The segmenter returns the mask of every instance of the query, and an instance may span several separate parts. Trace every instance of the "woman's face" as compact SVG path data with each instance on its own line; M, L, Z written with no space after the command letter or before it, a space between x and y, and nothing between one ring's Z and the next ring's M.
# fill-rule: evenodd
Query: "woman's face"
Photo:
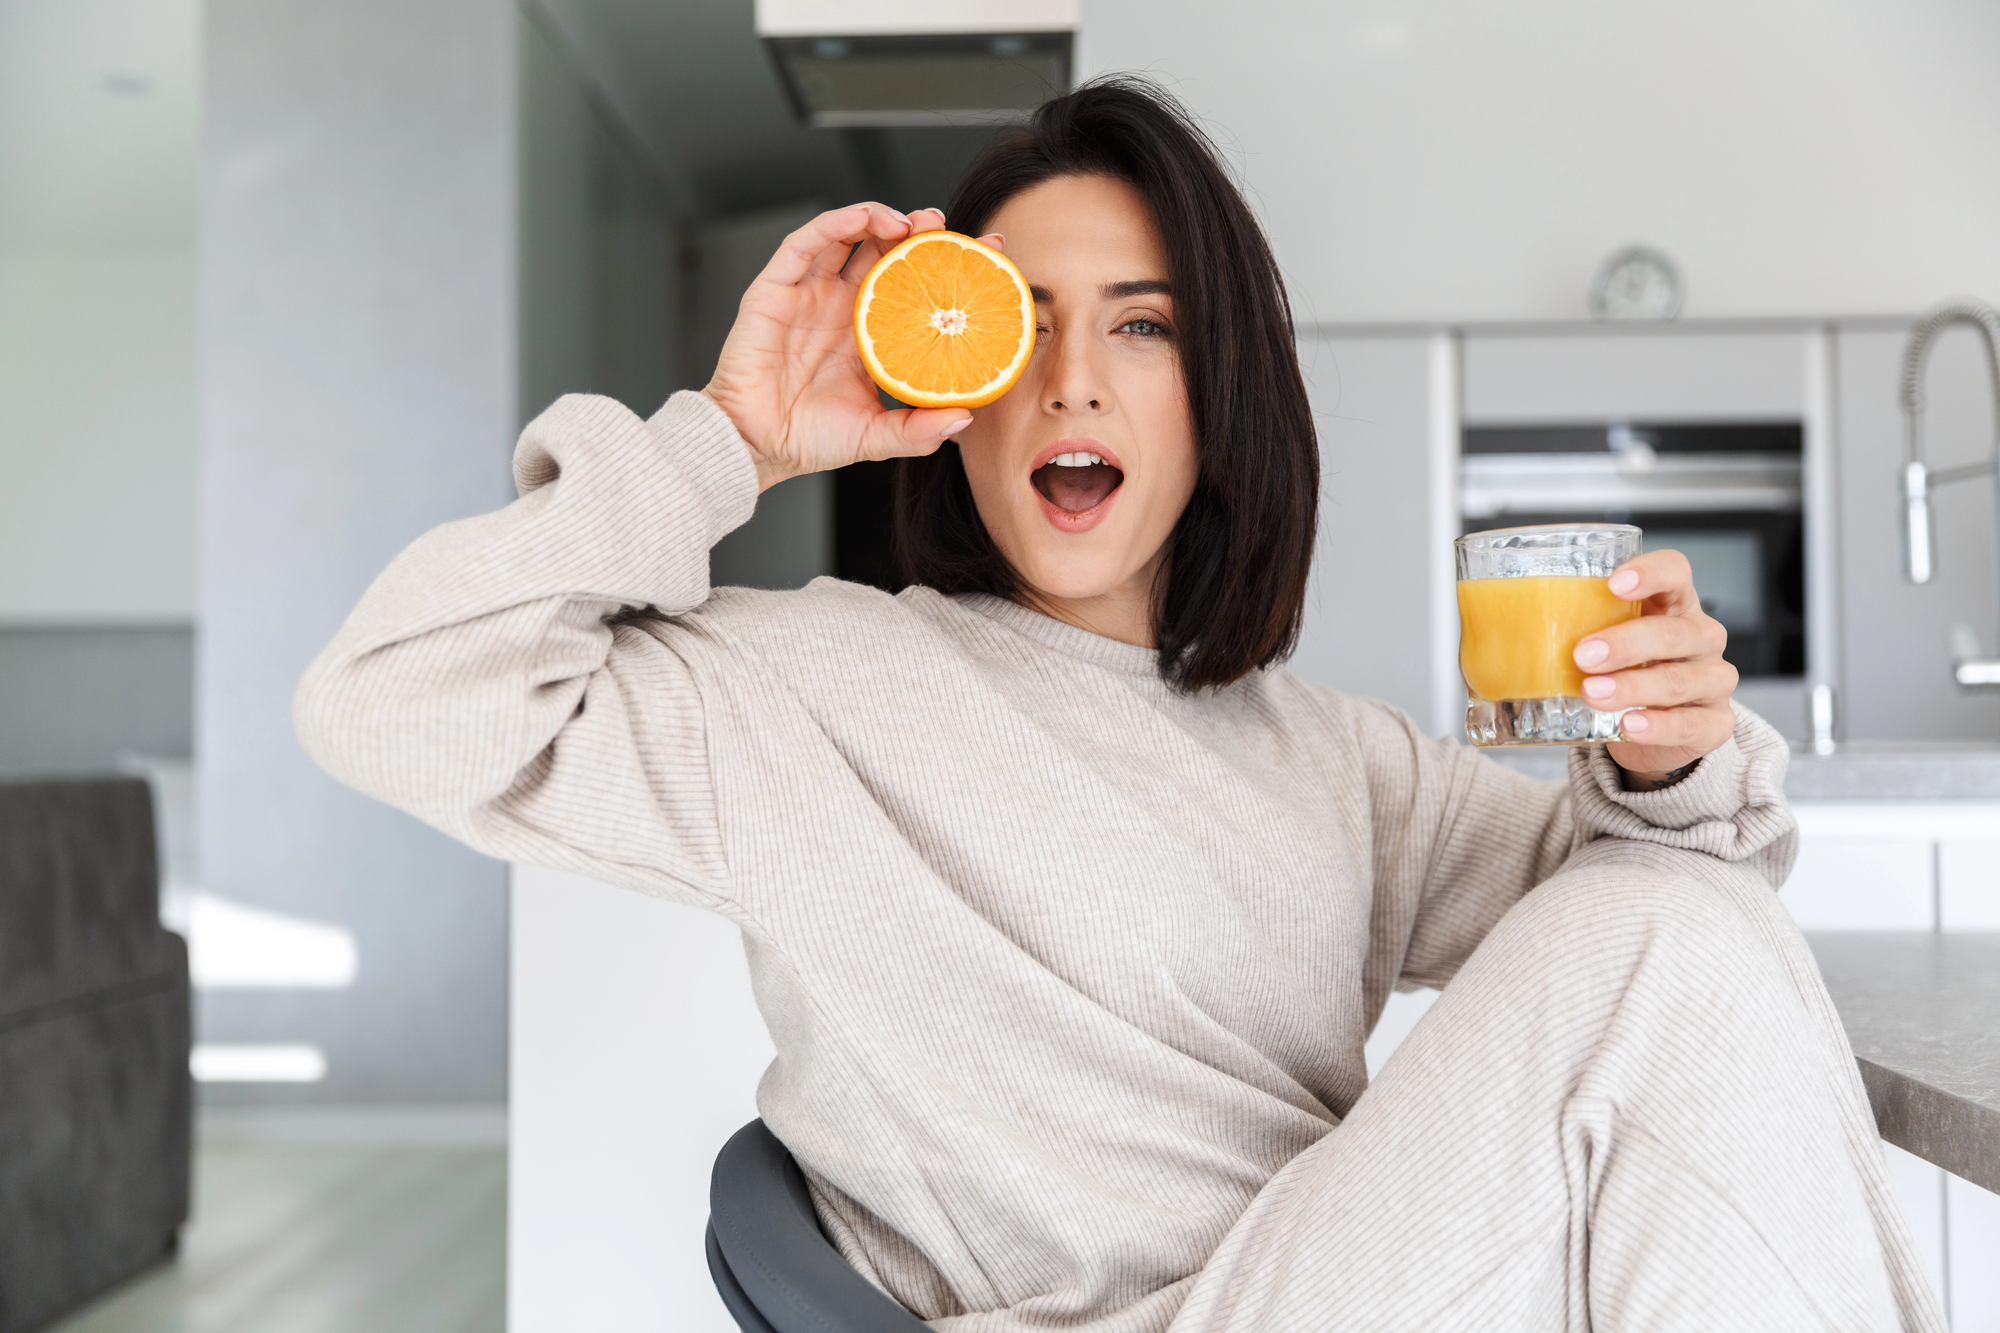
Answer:
M1005 396L980 410L957 438L978 512L1000 550L1034 596L1065 601L1147 598L1168 537L1193 492L1196 475L1195 444L1176 343L1175 315L1162 244L1143 196L1123 182L1100 177L1062 177L1039 185L1011 199L988 224L1032 287L1039 326L1037 347L1023 376Z

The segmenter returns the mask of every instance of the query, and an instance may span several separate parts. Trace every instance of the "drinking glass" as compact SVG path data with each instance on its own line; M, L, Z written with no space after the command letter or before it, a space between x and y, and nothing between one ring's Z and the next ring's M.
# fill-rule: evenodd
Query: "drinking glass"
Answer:
M1607 577L1642 550L1642 530L1624 524L1578 524L1520 527L1471 533L1456 540L1457 594L1461 620L1460 664L1468 695L1466 726L1469 739L1476 746L1586 744L1618 740L1625 709L1599 711L1582 696L1583 673L1572 656L1581 638L1639 615L1639 604L1618 599L1608 588Z

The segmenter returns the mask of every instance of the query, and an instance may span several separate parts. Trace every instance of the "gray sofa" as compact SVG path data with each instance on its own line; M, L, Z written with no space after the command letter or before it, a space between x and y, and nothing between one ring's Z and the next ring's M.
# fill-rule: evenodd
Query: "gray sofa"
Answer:
M172 1252L189 1207L191 1153L190 1008L187 952L180 937L160 927L153 813L149 787L135 778L0 782L0 1333L37 1329Z

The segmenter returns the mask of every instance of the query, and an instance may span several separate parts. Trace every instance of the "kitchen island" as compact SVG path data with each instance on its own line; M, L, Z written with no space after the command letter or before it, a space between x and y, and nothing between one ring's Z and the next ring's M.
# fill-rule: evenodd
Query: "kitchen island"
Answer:
M2000 745L1984 742L1897 742L1843 741L1830 755L1795 746L1784 788L1793 802L1842 801L2000 802ZM1565 777L1568 747L1558 746L1488 747L1487 757L1540 779L1555 780ZM1993 836L2000 838L2000 814L1996 814Z
M1832 754L1820 755L1807 750L1794 750L1785 790L1791 800L2000 801L2000 746L1978 742L1855 742L1842 742Z
M1986 1189L2000 1194L2000 933L1814 932L1808 937L1853 1049L1883 1139Z

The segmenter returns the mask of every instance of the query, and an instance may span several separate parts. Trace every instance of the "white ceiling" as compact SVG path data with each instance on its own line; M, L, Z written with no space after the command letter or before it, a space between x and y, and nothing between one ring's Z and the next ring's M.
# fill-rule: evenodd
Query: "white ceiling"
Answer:
M752 0L539 0L623 118L684 184L696 212L713 216L810 198L843 199L859 185L848 145L834 133L802 127L792 116L774 70L754 32Z
M200 22L199 0L0 0L0 243L12 247L94 244L189 246L193 245Z

